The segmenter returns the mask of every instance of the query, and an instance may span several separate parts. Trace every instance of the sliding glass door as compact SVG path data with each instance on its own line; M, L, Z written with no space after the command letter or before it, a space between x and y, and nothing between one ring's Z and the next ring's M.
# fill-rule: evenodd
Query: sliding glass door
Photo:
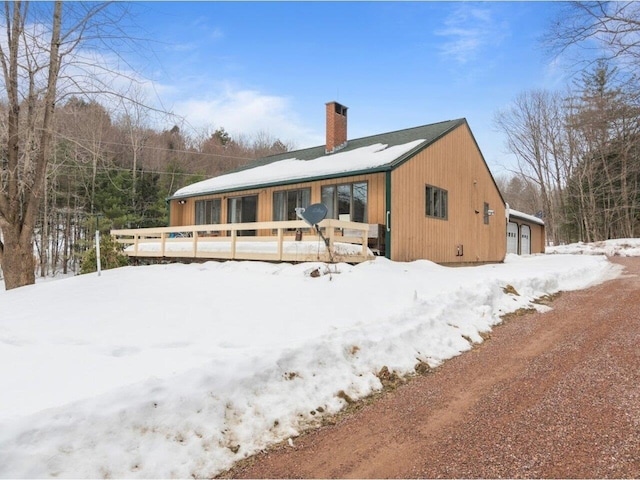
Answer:
M228 223L245 223L256 222L257 218L257 195L253 195L249 196L228 198ZM238 231L238 236L256 236L256 231L254 230Z

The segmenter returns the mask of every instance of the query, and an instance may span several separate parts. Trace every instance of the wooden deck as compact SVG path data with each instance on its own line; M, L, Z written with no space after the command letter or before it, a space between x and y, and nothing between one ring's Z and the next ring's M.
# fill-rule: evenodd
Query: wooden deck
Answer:
M321 231L328 242L328 246L323 242L315 229L302 221L266 222L180 226L137 229L120 229L111 231L117 242L125 246L124 253L133 258L154 258L244 260L299 262L313 261L358 263L373 259L373 254L368 247L370 225L362 223L325 219L319 225Z

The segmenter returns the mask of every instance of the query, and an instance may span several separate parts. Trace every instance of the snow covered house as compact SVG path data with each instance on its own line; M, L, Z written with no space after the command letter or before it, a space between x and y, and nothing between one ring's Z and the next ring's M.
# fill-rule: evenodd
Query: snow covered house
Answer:
M395 261L425 259L444 264L464 264L502 261L506 253L506 206L466 120L462 118L355 139L347 138L347 108L336 102L326 103L326 145L264 157L237 171L186 186L169 198L170 226L206 225L286 221L296 219L295 208L321 202L328 207L328 218L367 225L369 248ZM245 230L237 235L274 236L273 223L267 228ZM347 229L338 229L336 235L346 235ZM215 235L226 235L220 229ZM284 231L288 236L296 233Z

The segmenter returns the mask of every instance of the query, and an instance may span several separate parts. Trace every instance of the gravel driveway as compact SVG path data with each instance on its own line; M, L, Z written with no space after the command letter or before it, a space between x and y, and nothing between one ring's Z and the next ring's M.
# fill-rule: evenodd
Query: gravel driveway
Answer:
M640 276L640 258L616 258L611 260L626 267L625 276L587 290L565 293L553 302L553 312L515 317L495 328L490 339L473 350L449 361L431 373L421 376L338 419L335 425L326 426L295 439L292 447L286 443L239 465L224 476L256 478L415 478L419 477L474 478L640 478Z

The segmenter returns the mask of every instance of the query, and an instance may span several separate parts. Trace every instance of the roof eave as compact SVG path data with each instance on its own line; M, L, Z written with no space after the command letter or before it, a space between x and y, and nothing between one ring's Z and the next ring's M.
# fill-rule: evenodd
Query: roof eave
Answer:
M205 191L184 195L175 195L167 198L168 201L212 195L217 195L226 194L258 189L292 185L295 184L308 183L325 180L329 180L355 176L385 172L393 169L389 163L381 166L365 169L311 177L287 179L288 180L246 185L242 186L216 190Z

